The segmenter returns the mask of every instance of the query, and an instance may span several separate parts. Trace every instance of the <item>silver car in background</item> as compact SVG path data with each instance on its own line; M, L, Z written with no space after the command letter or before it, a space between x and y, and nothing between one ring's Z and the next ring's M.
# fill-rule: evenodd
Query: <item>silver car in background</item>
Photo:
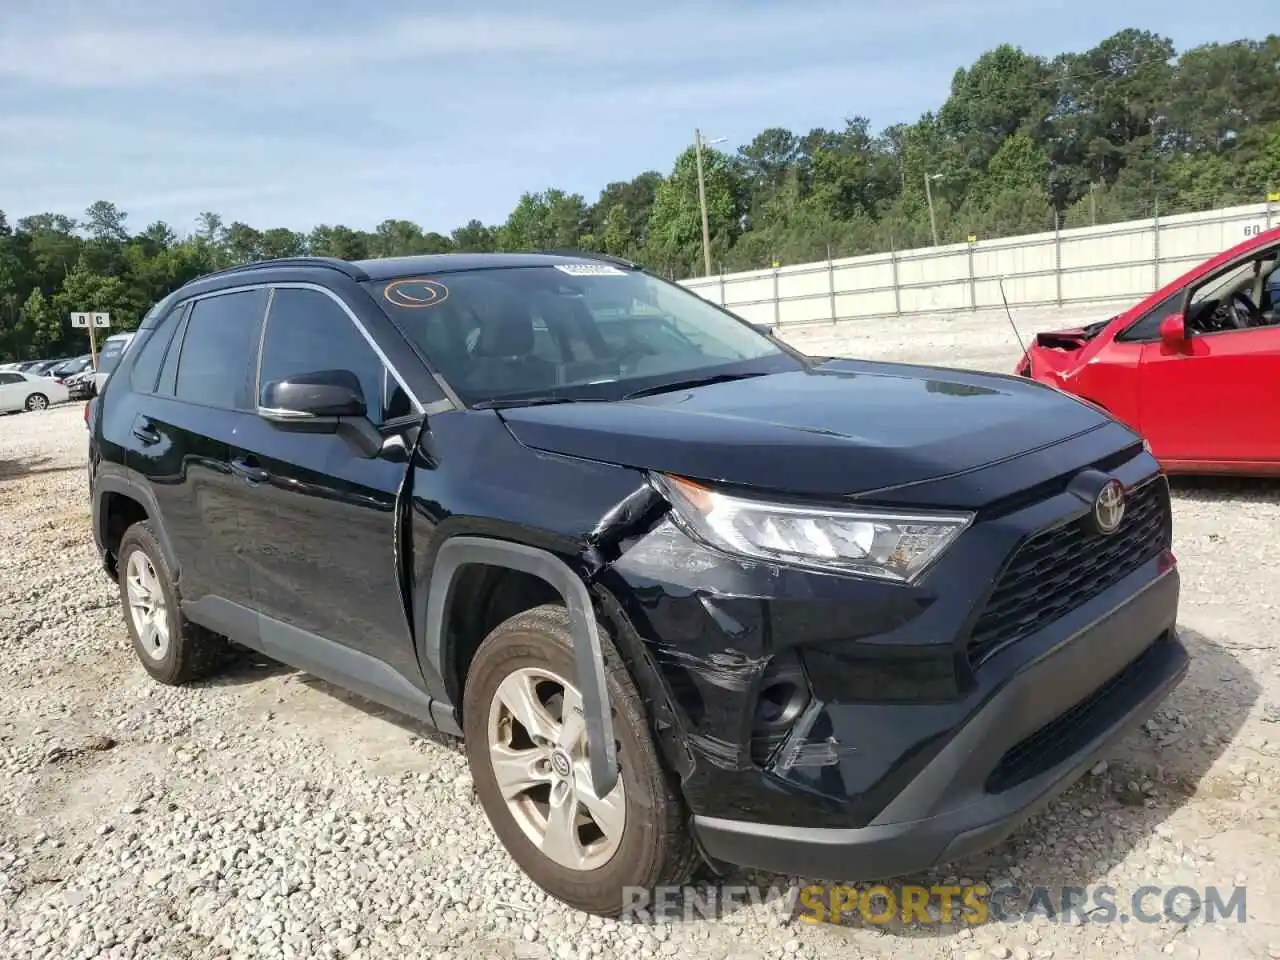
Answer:
M96 371L91 375L91 395L96 395L102 388L112 371L117 366L135 335L132 331L109 336L103 343L98 356L98 363Z

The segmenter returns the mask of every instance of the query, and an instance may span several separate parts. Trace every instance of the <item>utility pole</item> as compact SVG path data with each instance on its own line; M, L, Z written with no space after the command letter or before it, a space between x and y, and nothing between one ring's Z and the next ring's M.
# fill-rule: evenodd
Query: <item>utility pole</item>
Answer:
M712 269L709 232L709 226L702 157L702 137L699 129L695 129L695 151L702 230L705 276L710 276Z
M935 208L931 188L931 181L942 176L938 174L931 174L926 173L924 178L929 211L933 244L935 247L939 246Z

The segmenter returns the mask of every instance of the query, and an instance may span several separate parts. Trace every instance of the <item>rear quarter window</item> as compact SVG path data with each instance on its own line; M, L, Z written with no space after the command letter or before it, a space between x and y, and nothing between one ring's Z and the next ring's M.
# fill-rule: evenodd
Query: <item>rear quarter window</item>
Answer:
M161 367L177 326L177 320L182 312L182 307L172 311L151 330L138 331L137 338L130 346L133 356L129 382L135 391L143 393L155 393Z

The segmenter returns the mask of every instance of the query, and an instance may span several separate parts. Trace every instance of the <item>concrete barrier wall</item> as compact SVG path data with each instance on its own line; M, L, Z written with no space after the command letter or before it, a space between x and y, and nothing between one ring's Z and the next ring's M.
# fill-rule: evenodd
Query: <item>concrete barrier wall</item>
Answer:
M1280 224L1280 203L1270 202L1219 210L961 244L849 258L681 281L685 286L750 321L793 325L877 317L978 310L1002 306L1000 280L1010 306L1060 306L1088 303L1135 302L1207 258L1246 239L1250 235Z

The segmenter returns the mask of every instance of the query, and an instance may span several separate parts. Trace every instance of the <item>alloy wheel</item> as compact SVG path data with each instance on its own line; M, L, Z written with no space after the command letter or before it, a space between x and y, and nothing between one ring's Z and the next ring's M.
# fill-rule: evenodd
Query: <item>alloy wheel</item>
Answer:
M624 831L626 807L622 779L605 798L597 798L592 788L581 695L573 685L555 673L539 668L520 668L510 674L501 682L491 702L488 721L489 757L498 787L511 815L526 836L544 855L565 868L584 871L600 868L616 853Z
M126 570L126 585L130 616L142 650L149 658L159 661L167 655L170 641L168 616L164 593L153 565L144 552L137 550L130 555Z

